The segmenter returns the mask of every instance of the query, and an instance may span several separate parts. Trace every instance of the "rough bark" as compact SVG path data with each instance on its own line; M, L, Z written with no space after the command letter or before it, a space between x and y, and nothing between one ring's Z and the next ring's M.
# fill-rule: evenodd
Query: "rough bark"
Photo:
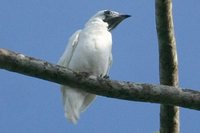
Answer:
M133 101L147 102L156 103L160 103L170 105L175 105L196 110L200 110L200 92L187 89L179 89L179 88L162 85L145 84L140 84L131 82L119 81L100 78L101 77L90 76L86 73L80 73L74 72L63 67L46 62L38 59L34 59L33 57L29 57L22 54L13 52L5 49L0 49L0 68L3 69L14 72L42 79L60 84L68 85L73 87L77 87L85 91L99 95L108 97Z
M159 58L160 78L160 84L178 87L178 64L176 48L176 43L175 39L173 22L172 11L172 0L156 0L155 6L156 8L156 25L158 38L159 46ZM160 110L160 133L179 133L179 108L175 106L163 105L161 105Z

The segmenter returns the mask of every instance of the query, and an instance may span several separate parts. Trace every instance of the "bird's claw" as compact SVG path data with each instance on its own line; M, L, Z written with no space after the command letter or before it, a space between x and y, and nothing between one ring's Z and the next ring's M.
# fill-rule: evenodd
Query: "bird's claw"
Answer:
M101 74L101 77L105 79L109 79L110 77L107 75L102 76Z

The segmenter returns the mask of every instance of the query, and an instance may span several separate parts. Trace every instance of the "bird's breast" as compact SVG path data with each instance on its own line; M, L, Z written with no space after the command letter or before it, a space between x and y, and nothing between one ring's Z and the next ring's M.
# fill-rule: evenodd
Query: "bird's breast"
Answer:
M75 51L74 52L73 56L69 65L70 69L72 69L76 71L82 71L91 73L97 75L105 75L108 70L109 62L109 57L111 56L112 42L112 38L110 33L106 31L86 31L80 34L78 43Z

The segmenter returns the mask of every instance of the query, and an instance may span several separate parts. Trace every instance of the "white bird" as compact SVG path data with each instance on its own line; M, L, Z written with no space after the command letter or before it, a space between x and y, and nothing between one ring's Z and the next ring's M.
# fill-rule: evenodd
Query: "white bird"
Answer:
M67 46L65 50L58 63L58 64L74 71L81 72L86 72L96 76L101 76L103 77L107 75L109 70L112 63L112 39L111 30L115 28L121 21L131 16L129 15L121 14L117 12L107 10L103 10L98 12L86 23L85 27L81 30L76 31L70 38ZM79 118L80 113L85 110L88 105L93 101L96 95L85 92L68 86L62 85L61 89L63 100L65 116L72 122L75 124Z

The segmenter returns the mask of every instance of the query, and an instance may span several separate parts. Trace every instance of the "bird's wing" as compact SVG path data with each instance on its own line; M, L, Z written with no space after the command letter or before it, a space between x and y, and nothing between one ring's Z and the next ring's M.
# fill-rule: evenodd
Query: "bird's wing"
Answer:
M113 60L112 53L110 53L108 66L107 69L107 74L106 72L107 76L112 65Z
M74 123L76 123L79 117L80 112L79 109L82 105L83 100L84 102L85 96L86 94L81 93L83 92L78 91L75 89L68 86L61 85L61 91L63 98L63 103L64 107L65 115L68 119ZM70 38L68 44L63 54L60 58L58 62L58 66L59 65L69 68L70 67L68 67L73 56L75 50L78 44L79 39L79 35L81 31L82 30L77 30Z
M112 53L111 52L109 59L109 70L111 66L113 61Z
M68 67L69 64L73 55L75 49L78 43L79 35L81 31L82 30L79 30L75 32L70 38L67 46L63 54L60 58L58 62L58 66L59 65L63 66Z

